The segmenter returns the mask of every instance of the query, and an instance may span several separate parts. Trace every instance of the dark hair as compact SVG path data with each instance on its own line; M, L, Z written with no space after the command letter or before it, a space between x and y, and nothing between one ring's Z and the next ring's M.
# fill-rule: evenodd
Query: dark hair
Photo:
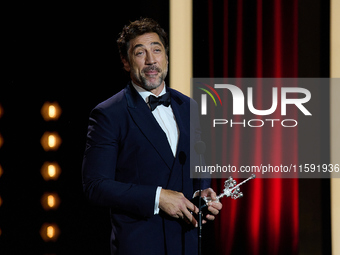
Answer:
M130 24L125 26L124 27L122 31L119 35L119 37L117 41L119 51L121 58L125 59L129 61L128 57L128 53L129 45L130 41L138 36L142 35L146 33L153 33L151 32L157 33L165 49L167 54L168 54L168 38L166 33L163 28L161 28L159 24L154 20L150 18L140 18L140 19L133 22L130 22Z

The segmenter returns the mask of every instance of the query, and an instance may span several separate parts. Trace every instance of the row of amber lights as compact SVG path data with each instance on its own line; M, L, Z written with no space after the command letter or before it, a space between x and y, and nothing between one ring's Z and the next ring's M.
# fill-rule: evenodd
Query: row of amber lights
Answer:
M2 105L0 103L0 119L3 116L4 112ZM4 142L3 138L0 132L0 148L1 148ZM3 173L3 170L1 164L0 167L0 179ZM1 196L0 197L0 207L1 207L3 202ZM0 237L2 234L1 225L0 228Z
M50 132L46 131L41 138L41 145L45 151L57 151L61 143L61 138L57 132ZM41 114L45 121L54 121L58 120L61 114L61 109L58 103L54 102L55 103L45 102L41 110ZM57 180L61 172L61 169L57 162L45 162L41 169L41 174L45 181ZM57 240L60 233L59 226L55 223L44 223L40 230L40 234L42 238L45 242L53 241ZM60 199L57 193L53 192L47 192L43 194L41 200L41 204L43 208L47 211L51 210L55 210L59 207Z

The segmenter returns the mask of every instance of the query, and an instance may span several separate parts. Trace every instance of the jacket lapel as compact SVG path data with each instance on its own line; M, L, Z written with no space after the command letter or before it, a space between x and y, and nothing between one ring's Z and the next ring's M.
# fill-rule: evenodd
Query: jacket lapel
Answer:
M179 137L176 155L176 159L172 170L170 178L168 182L167 188L174 189L178 184L178 178L182 179L184 175L191 174L187 172L189 171L184 170L184 165L189 164L189 143L190 135L189 137L190 124L188 112L189 112L189 107L185 106L185 104L175 93L171 93L171 106L176 119L176 122L179 129ZM181 187L183 192L184 187Z
M158 153L170 169L172 168L174 160L173 154L167 139L166 135L155 119L146 103L130 83L125 89L125 93L128 105L128 110L132 118L143 134L147 138Z

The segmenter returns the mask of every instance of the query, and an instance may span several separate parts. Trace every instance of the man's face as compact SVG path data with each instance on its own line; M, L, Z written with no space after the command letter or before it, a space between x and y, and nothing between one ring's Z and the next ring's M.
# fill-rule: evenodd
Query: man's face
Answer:
M128 53L129 62L123 59L124 67L126 71L130 72L131 78L134 83L149 91L155 90L162 85L167 74L168 68L168 57L165 49L157 33L146 33L135 38L130 41Z

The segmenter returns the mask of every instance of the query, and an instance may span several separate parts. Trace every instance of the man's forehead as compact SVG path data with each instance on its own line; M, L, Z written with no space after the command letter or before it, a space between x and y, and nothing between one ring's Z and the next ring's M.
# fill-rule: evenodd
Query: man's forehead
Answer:
M159 45L164 46L161 41L157 33L146 33L142 35L140 35L130 41L130 45L132 49L136 48L137 47L147 46L154 45Z

